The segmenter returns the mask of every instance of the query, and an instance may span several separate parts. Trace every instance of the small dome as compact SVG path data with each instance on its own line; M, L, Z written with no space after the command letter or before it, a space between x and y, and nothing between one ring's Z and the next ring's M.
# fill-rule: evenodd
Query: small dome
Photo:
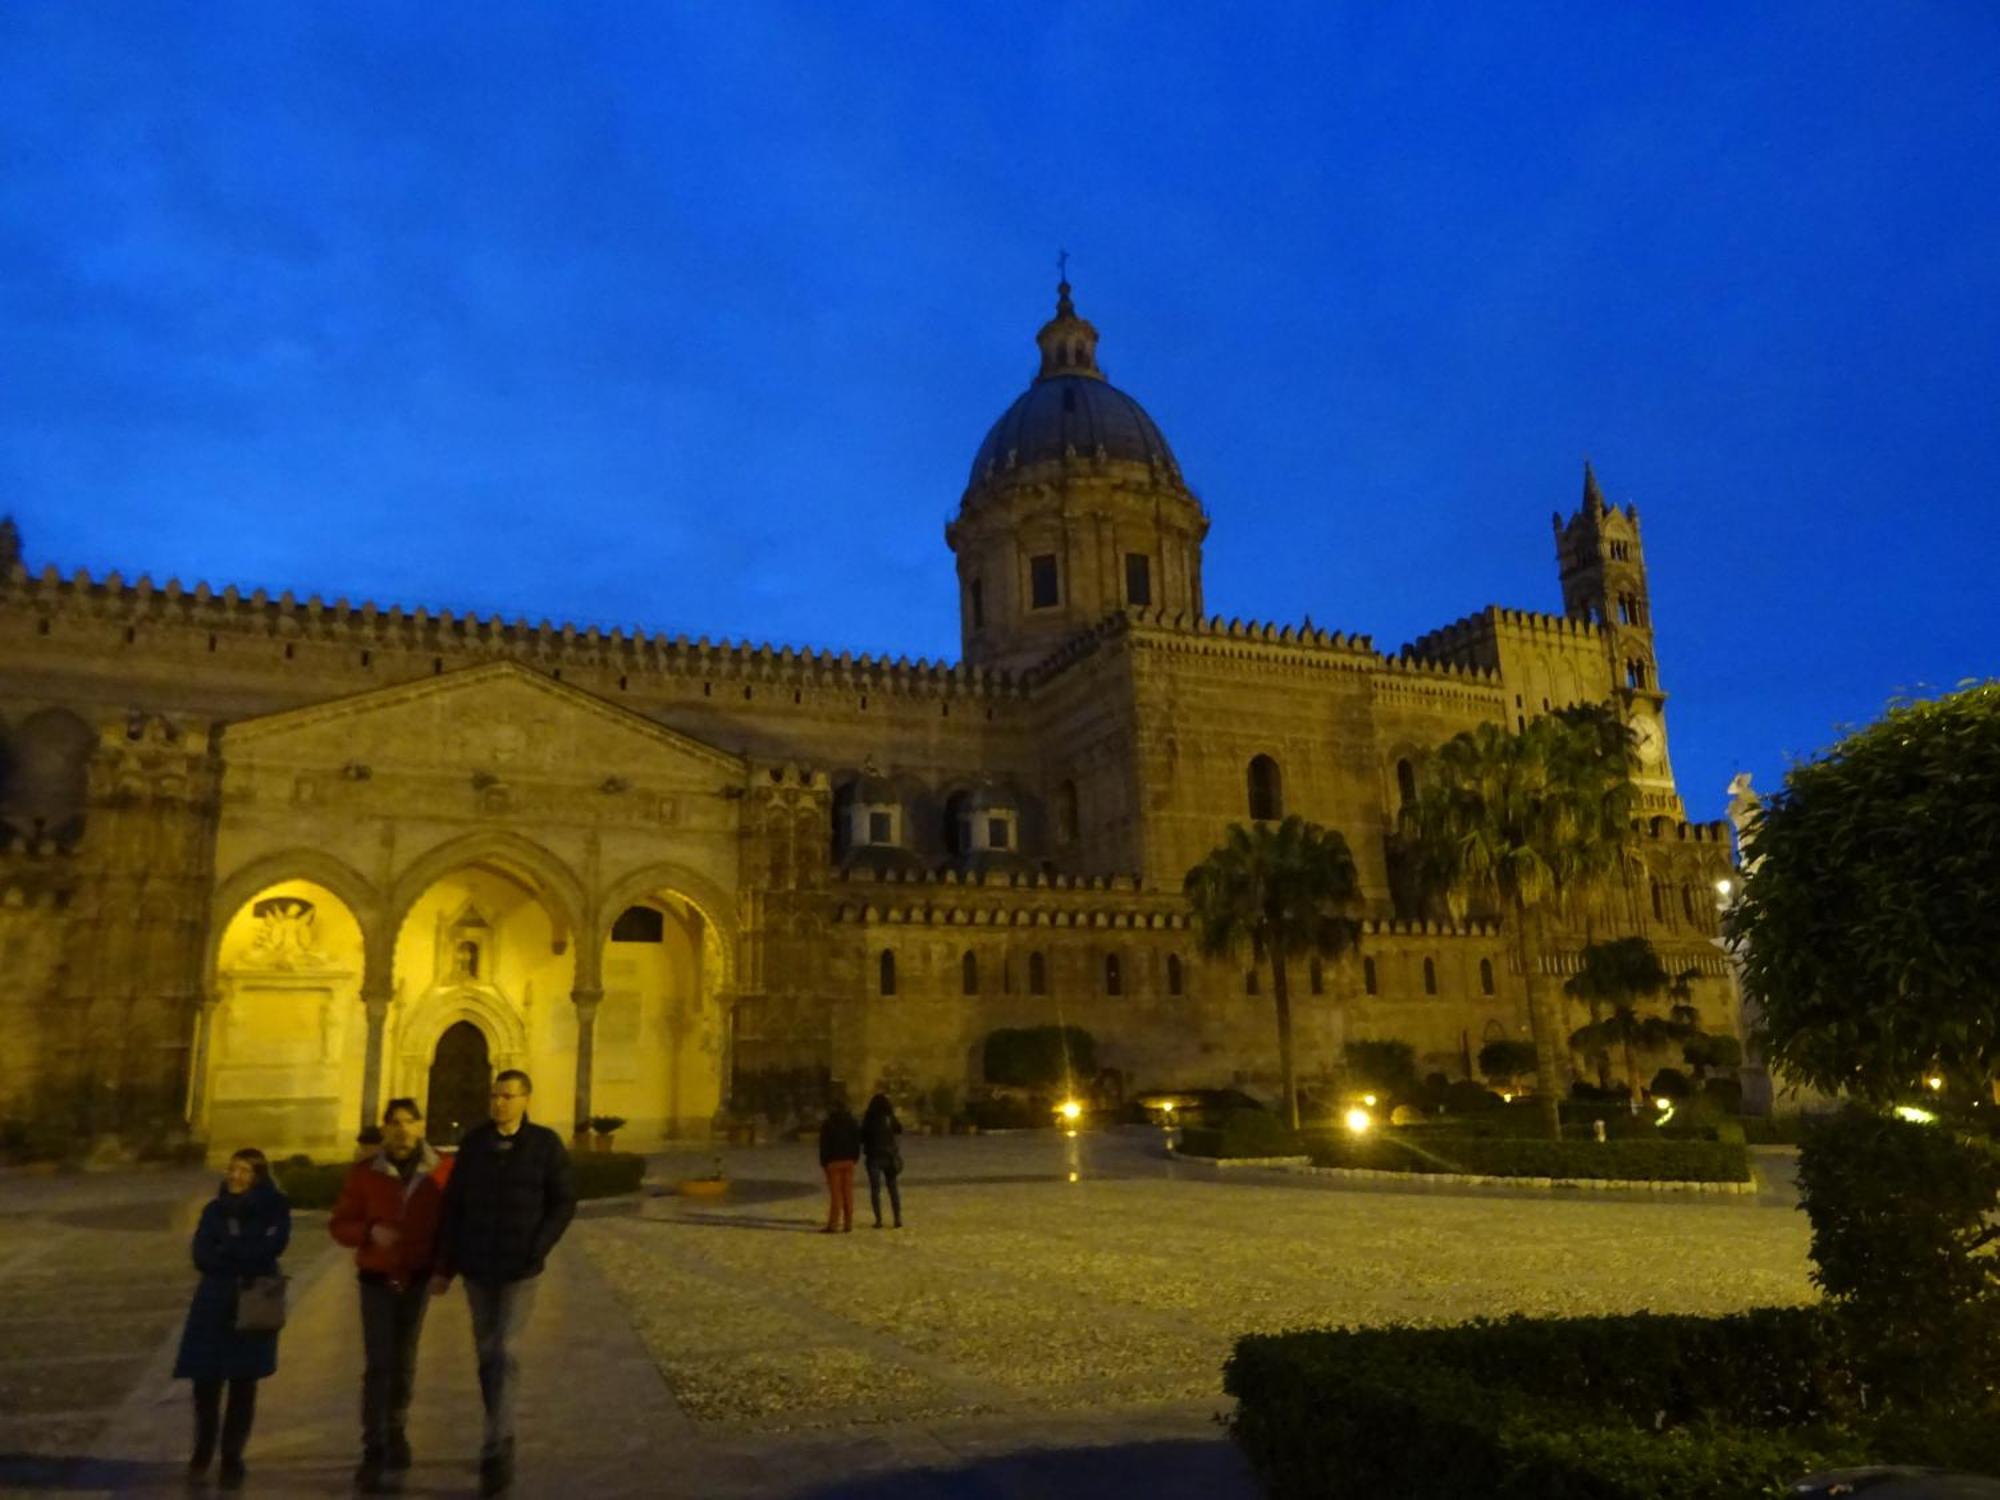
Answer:
M1075 456L1089 461L1101 452L1106 459L1164 466L1177 472L1172 454L1155 423L1134 399L1109 383L1096 363L1097 330L1075 312L1067 280L1060 283L1056 316L1036 334L1042 363L1035 381L993 425L975 456L969 483L976 484L995 470Z
M1069 374L1039 379L1008 408L989 431L975 458L969 482L976 483L993 469L1058 459L1073 451L1078 458L1094 458L1101 445L1105 458L1176 467L1170 449L1155 423L1137 401L1098 376Z

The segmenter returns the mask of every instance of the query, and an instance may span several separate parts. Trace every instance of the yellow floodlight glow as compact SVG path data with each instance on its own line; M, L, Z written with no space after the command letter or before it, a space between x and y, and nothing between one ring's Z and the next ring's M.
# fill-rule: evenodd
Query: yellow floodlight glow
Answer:
M1658 1097L1653 1100L1655 1109L1662 1111L1670 1111L1672 1108L1672 1101L1665 1097Z
M1725 878L1720 878L1715 883L1716 890L1725 897L1729 895L1735 887L1731 879Z
M1660 1112L1656 1121L1656 1126L1663 1126L1673 1119L1675 1112L1673 1101L1663 1099L1654 1101Z
M1942 1091L1945 1081L1941 1076L1933 1075L1926 1078L1925 1082L1927 1087L1933 1092L1938 1092Z
M1928 1124L1935 1123L1938 1117L1932 1111L1909 1105L1898 1105L1891 1111L1898 1118L1911 1123Z
M1072 1183L1076 1183L1080 1180L1077 1172L1072 1171L1068 1175L1068 1182Z
M1366 1109L1358 1106L1348 1110L1344 1118L1347 1129L1357 1135L1366 1133L1373 1125L1372 1117Z
M1378 1100L1376 1095L1372 1093L1363 1094L1363 1103L1367 1108L1372 1109L1377 1106Z
M1159 1106L1164 1113L1172 1114L1176 1107L1174 1101L1165 1101Z
M1083 1111L1081 1104L1073 1099L1062 1101L1058 1108L1058 1112L1065 1121L1073 1122L1079 1119Z

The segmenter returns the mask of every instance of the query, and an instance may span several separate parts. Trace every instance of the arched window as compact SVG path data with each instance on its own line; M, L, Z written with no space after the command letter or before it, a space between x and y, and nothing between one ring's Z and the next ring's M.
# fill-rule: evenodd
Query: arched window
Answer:
M1324 969L1322 961L1316 956L1309 960L1309 989L1312 996L1324 995Z
M1435 996L1438 992L1436 969L1434 960L1427 956L1423 961L1423 973L1424 991L1427 996Z
M654 907L633 906L628 908L614 921L610 939L615 942L648 943L661 943L664 939L664 914Z
M1378 979L1375 959L1371 957L1363 957L1363 972L1364 992L1368 995L1373 996L1378 994Z
M1398 760L1395 770L1399 802L1399 809L1407 807L1414 803L1417 797L1417 786L1413 763L1408 758Z
M1055 802L1057 841L1065 846L1077 840L1079 827L1079 807L1077 790L1074 781L1065 780L1057 787Z
M1683 883L1680 889L1681 901L1684 917L1688 923L1693 924L1696 920L1696 913L1694 901L1693 889L1691 885Z
M1110 996L1122 996L1122 969L1119 955L1114 953L1105 955L1104 968L1104 982L1106 994Z
M895 956L892 951L886 949L881 951L878 961L878 993L883 996L894 996L897 992L897 981Z
M1046 958L1043 953L1037 951L1030 953L1028 961L1028 985L1029 993L1036 996L1045 995L1048 991Z
M943 813L942 840L947 853L955 856L967 853L971 847L970 826L970 794L959 790L947 798Z
M1483 995L1490 996L1495 993L1494 968L1490 958L1481 958L1479 968L1481 991Z
M975 953L969 950L964 953L961 963L962 993L968 996L976 996L979 992L979 984L978 961Z
M1248 769L1248 794L1249 816L1256 821L1274 821L1283 818L1281 775L1277 762L1269 756L1260 754L1251 760Z
M1166 961L1166 977L1168 996L1180 996L1183 991L1183 969L1181 960L1178 954L1169 954Z
M1652 914L1655 920L1665 920L1664 892L1660 881L1653 877L1650 881L1650 898Z

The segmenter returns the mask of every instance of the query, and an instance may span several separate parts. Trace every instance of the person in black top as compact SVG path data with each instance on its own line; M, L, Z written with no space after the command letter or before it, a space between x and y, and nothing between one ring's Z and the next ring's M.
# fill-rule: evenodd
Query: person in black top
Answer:
M220 1488L242 1489L246 1476L244 1453L254 1417L258 1382L276 1370L278 1337L275 1331L241 1331L236 1327L238 1292L252 1278L274 1275L289 1241L290 1204L274 1183L265 1154L251 1147L233 1153L220 1191L203 1209L192 1241L192 1258L200 1276L183 1329L173 1375L193 1381L197 1436L188 1468L190 1482L204 1477L215 1453L219 1435L221 1451ZM225 1384L228 1397L226 1414L221 1409Z
M822 1233L852 1232L854 1169L862 1151L860 1126L848 1107L844 1096L834 1095L820 1133L819 1154L829 1191L828 1219Z
M497 1075L490 1094L491 1122L471 1129L463 1138L445 1192L432 1293L443 1292L454 1274L463 1276L473 1325L485 1418L480 1467L482 1495L498 1495L512 1486L514 1452L513 1407L519 1379L518 1342L532 1309L537 1276L575 1214L576 1194L569 1154L557 1133L526 1118L533 1087L527 1073L510 1068Z
M886 1180L895 1229L903 1227L899 1182L902 1165L898 1138L903 1131L891 1101L885 1093L878 1093L868 1102L860 1127L875 1228L883 1228L881 1190Z

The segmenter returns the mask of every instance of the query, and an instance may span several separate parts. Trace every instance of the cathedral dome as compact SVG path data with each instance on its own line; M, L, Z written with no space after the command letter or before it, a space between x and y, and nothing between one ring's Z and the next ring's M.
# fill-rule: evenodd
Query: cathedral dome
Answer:
M1108 382L1095 362L1096 329L1074 311L1068 282L1061 282L1056 316L1036 335L1043 359L1035 381L994 423L977 452L968 482L975 485L991 474L1018 466L1071 457L1144 463L1178 472L1173 456L1158 427L1136 400Z
M996 470L1066 457L1094 458L1101 449L1105 458L1174 467L1173 455L1157 426L1137 401L1099 376L1069 373L1039 378L995 422L977 452L969 481L975 483Z

